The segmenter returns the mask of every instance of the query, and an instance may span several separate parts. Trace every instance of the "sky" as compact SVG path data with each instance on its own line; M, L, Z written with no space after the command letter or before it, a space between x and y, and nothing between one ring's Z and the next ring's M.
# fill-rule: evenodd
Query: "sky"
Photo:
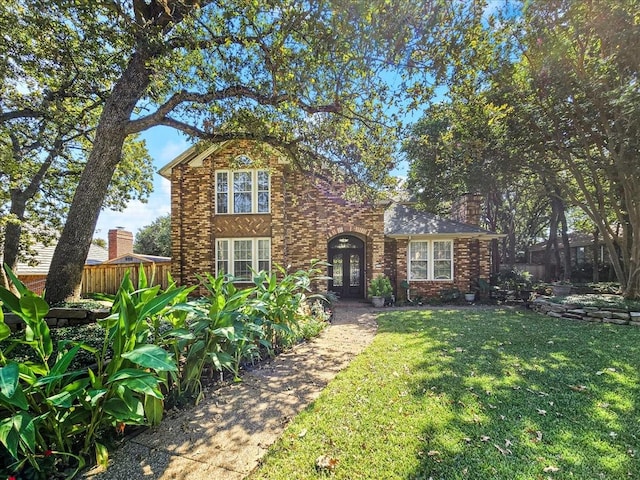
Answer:
M118 227L122 227L135 235L139 229L150 224L157 218L170 212L170 182L159 175L158 170L192 145L191 141L185 136L172 128L164 127L154 127L141 135L146 141L149 152L152 158L155 171L153 179L153 192L146 203L138 201L132 201L122 213L110 210L103 210L99 217L93 238L100 238L107 240L108 230Z

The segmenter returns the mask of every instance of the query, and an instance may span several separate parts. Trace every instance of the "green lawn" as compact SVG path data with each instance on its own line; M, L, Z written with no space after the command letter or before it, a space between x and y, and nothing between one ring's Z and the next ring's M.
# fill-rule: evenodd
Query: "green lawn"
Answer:
M518 310L448 310L391 312L378 316L379 332L372 345L328 386L319 399L293 421L282 437L269 451L262 466L248 478L297 480L311 478L362 479L640 479L640 328L562 321ZM337 461L334 470L316 468L316 459L322 455Z

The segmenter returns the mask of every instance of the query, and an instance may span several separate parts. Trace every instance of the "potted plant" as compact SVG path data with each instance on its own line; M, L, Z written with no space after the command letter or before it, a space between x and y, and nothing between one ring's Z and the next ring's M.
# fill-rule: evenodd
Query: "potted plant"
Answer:
M464 294L465 300L466 301L470 303L474 301L475 301L476 293L472 291L469 291Z
M385 302L385 299L389 298L392 294L392 290L391 283L388 277L382 274L380 274L371 280L368 292L372 299L373 305L378 308L383 306Z
M572 286L570 282L566 280L555 282L552 283L552 292L554 296L566 296L570 294Z

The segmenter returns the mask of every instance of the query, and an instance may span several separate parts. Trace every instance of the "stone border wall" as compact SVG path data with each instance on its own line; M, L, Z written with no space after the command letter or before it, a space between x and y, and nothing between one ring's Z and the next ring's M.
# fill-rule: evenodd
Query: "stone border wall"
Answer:
M530 305L533 310L539 313L556 318L562 318L592 322L596 322L611 323L621 325L630 325L640 327L640 312L608 307L600 307L582 306L567 304L558 304L549 301L547 297L542 296L535 299Z
M47 323L50 328L64 327L69 326L79 326L94 323L99 319L107 317L111 313L109 309L90 310L74 308L75 309L65 308L51 308L45 318ZM14 314L6 313L4 317L4 321L12 331L18 331L24 329L24 323L21 318Z

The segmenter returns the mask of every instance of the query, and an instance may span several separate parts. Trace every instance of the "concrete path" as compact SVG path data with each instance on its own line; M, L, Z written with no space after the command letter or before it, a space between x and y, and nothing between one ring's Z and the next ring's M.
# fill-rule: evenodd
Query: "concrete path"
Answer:
M250 473L258 464L270 445L277 440L291 419L317 398L328 382L371 342L376 332L375 313L368 305L355 303L336 306L334 322L318 337L310 342L302 344L244 374L242 383L224 386L212 392L197 406L168 415L158 427L146 430L126 442L122 448L112 454L108 470L104 471L96 468L84 474L84 479L99 480L177 479L213 479L240 480Z

